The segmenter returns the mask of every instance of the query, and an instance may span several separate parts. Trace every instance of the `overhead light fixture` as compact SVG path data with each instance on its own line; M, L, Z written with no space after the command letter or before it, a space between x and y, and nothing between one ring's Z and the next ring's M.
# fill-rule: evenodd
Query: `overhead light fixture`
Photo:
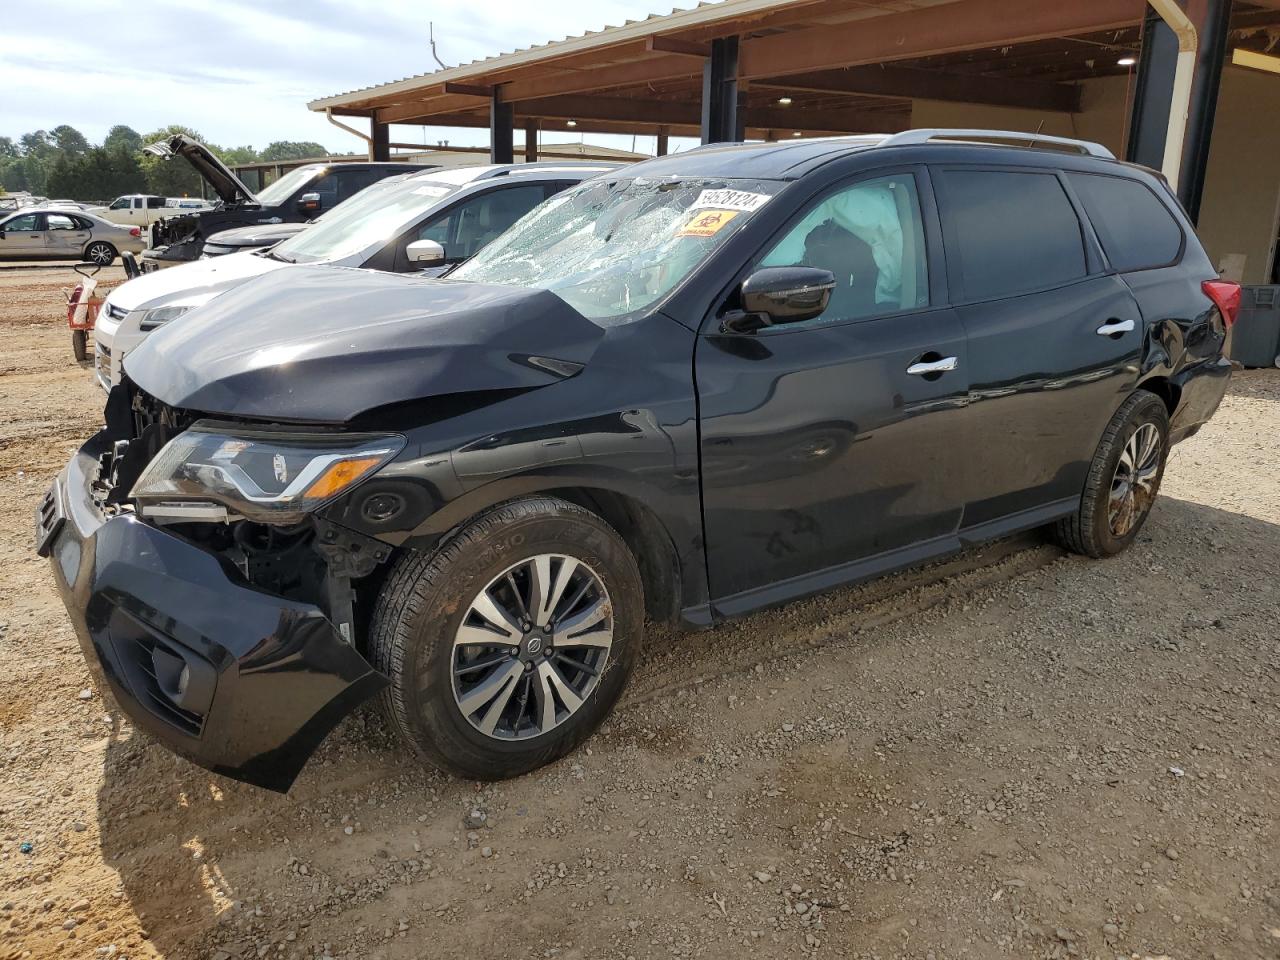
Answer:
M567 122L567 126L572 127L576 127L577 123L576 120L570 119Z
M788 106L792 104L792 97L783 95L785 96L778 98L777 103L782 106Z
M794 137L800 137L802 136L802 132L800 131L796 131L791 135Z
M1133 66L1137 62L1135 57L1127 55L1127 56L1122 57L1116 61L1117 65L1126 67Z

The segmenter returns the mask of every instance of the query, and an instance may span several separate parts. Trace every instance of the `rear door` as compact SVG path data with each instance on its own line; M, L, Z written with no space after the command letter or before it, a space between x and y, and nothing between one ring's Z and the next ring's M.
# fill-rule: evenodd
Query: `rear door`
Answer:
M0 240L0 256L9 257L38 257L44 254L45 245L44 236L44 213L30 213L16 216L8 220L0 230L4 233Z
M826 312L818 318L742 334L723 330L715 314L707 320L695 356L708 571L713 598L722 615L736 613L930 555L954 541L963 506L958 479L969 456L960 441L968 386L965 334L939 280L932 285L928 247L940 247L923 171L906 169L847 180L805 205L748 269L801 264L831 270L838 282Z
M970 379L966 447L978 468L969 475L964 520L966 529L989 524L1031 525L1074 508L1105 424L1136 384L1143 341L1142 315L1125 281L1106 269L1092 229L1080 211L1063 174L1049 168L950 166L933 170L946 244L950 290L968 337Z

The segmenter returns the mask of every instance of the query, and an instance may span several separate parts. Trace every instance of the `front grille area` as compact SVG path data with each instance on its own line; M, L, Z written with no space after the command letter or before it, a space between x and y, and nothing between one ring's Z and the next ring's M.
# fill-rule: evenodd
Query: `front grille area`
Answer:
M112 380L112 353L110 348L99 342L95 342L94 368L96 376L105 389L110 389Z
M109 318L116 320L121 320L126 316L128 311L113 304L107 304L107 314Z

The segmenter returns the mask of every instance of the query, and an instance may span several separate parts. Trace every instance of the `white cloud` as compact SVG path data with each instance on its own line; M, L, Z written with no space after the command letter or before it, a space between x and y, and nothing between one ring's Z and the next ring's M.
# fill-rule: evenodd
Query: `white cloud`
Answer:
M363 144L305 108L307 100L435 70L428 43L428 24L433 21L438 52L448 65L465 62L670 10L651 10L645 0L596 0L592 4L449 0L314 0L308 3L259 0L132 0L128 3L93 0L50 0L39 4L5 5L5 39L0 48L0 135L14 136L67 122L98 142L113 124L125 123L143 133L170 123L187 124L218 144L264 146L272 140L316 140L338 151L358 151ZM487 143L487 131L427 129L427 142ZM589 141L629 146L631 137L587 137Z

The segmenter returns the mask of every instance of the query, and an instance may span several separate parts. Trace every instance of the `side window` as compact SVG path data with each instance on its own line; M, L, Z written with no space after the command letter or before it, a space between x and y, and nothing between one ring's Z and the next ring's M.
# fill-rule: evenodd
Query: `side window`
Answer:
M147 207L152 209L159 208L164 208L166 205L166 199L163 197L156 196L152 197L146 197L146 203Z
M1028 291L1053 287L1085 276L1087 272L1083 235L1076 212L1055 173L954 170L945 170L938 175L949 266L956 263L965 300L994 299Z
M1102 175L1069 173L1068 177L1097 233L1108 259L1115 270L1123 272L1168 265L1178 259L1183 243L1183 232L1170 212L1147 186L1137 181Z
M543 200L545 195L544 187L539 184L503 188L484 193L463 202L438 219L430 221L420 229L417 239L431 239L443 245L450 262L469 258L506 230Z
M928 305L927 260L920 206L913 175L902 174L861 182L822 198L764 257L759 266L810 266L831 270L838 282L826 311L808 325L879 316Z
M72 230L76 229L76 225L72 218L59 214L47 214L47 229L52 230Z
M132 200L132 207L135 209L143 209L145 205L145 198L141 197L134 197Z
M44 229L40 223L41 218L39 214L29 214L9 220L4 226L4 230L10 232L34 232Z
M382 177L375 169L338 170L334 175L337 179L336 198L334 203L341 203Z

